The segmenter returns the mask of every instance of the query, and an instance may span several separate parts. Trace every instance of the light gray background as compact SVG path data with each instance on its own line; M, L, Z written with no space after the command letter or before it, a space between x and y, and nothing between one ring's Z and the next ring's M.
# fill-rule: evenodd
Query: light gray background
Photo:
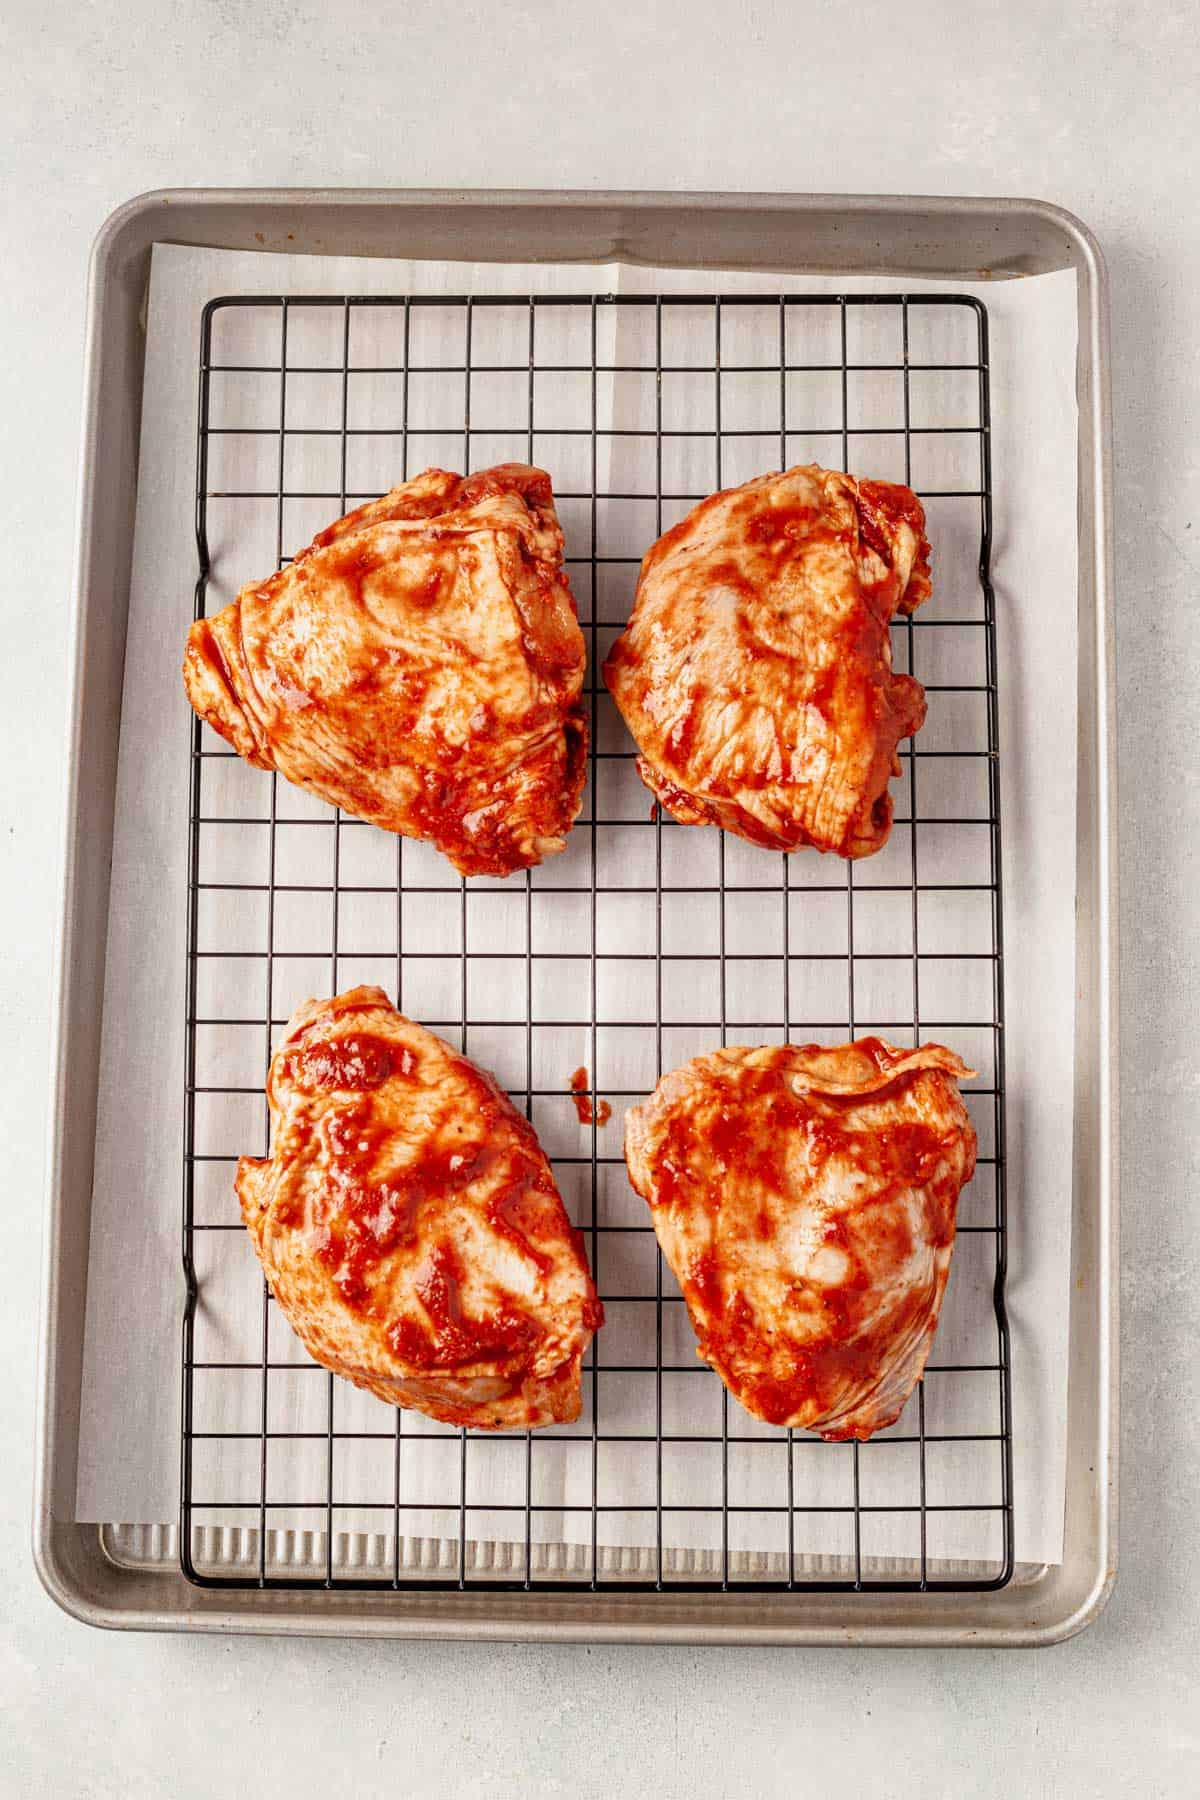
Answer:
M0 20L4 242L0 310L4 792L0 838L0 1110L6 1217L0 1361L0 1794L158 1795L392 1793L419 1795L618 1794L1185 1795L1199 1787L1196 1292L1200 1284L1196 1071L1200 674L1195 618L1200 594L1200 227L1197 129L1200 11L1195 4L985 4L983 0L735 5L683 0L508 5L225 0L199 5L8 0ZM781 1653L394 1646L100 1635L61 1617L39 1591L28 1554L37 1274L41 1230L49 972L60 817L65 668L87 246L106 213L133 192L165 184L398 184L1032 193L1072 207L1098 232L1113 281L1123 930L1124 1429L1120 1583L1108 1613L1081 1640L1042 1653Z

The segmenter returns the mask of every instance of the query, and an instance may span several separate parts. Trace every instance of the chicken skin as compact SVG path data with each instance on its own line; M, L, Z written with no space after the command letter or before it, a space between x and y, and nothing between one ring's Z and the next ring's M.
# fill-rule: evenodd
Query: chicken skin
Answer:
M432 469L334 523L279 573L242 589L234 603L190 629L184 663L184 684L193 708L246 759L387 830L433 842L463 874L507 875L561 849L580 807L586 768L587 729L582 690L586 650L562 562L563 542L548 475L534 468L508 463L467 477Z
M869 1037L834 1049L805 1046L724 1049L695 1059L664 1077L649 1100L627 1115L626 1158L632 1184L650 1205L658 1241L680 1284L698 1340L698 1352L748 1411L769 1424L808 1429L827 1439L866 1439L898 1418L927 1361L949 1272L959 1192L974 1172L977 1139L956 1085L972 1074L951 1051L934 1044L908 1052Z
M316 1361L387 1402L448 1423L480 1429L527 1428L576 1419L581 1407L581 1356L603 1317L577 1230L572 1229L535 1132L484 1071L393 1008L381 988L363 987L298 1008L272 1060L267 1091L273 1129L270 1157L240 1159L235 1182L243 1217L278 1305Z
M761 477L705 499L652 546L643 560L632 614L604 667L604 679L638 746L640 776L672 815L684 824L713 824L760 845L787 852L807 845L851 859L870 855L886 843L894 812L887 780L900 771L896 745L925 721L925 693L916 679L892 673L889 625L894 613L912 613L932 591L923 507L909 488L807 466Z

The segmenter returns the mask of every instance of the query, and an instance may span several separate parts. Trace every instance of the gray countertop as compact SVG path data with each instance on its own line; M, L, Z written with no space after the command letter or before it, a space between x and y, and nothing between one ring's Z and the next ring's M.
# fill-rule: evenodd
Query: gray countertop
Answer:
M3 585L6 793L0 843L0 1135L6 1158L7 1277L0 1317L0 1792L138 1796L273 1792L441 1795L790 1793L1183 1795L1199 1788L1196 1330L1200 1281L1196 1059L1200 676L1200 452L1197 448L1200 8L914 0L908 7L786 3L440 5L217 0L167 7L137 0L62 10L8 0L3 31L3 505L10 573ZM57 1612L37 1587L28 1548L51 943L61 814L66 612L70 581L86 258L92 235L112 207L138 190L188 184L650 187L1035 194L1076 210L1101 238L1112 276L1122 853L1123 1473L1120 1580L1111 1606L1089 1633L1043 1653L792 1652L410 1646L96 1635Z

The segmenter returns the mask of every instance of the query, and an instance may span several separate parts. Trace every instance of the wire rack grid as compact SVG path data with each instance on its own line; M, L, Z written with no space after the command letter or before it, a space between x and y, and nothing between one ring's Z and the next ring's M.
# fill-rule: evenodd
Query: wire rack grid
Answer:
M181 1558L198 1584L273 1587L761 1587L765 1589L978 1589L1002 1586L1013 1574L1010 1357L1004 1298L1006 1255L1000 815L986 309L972 297L786 296L223 297L203 312L199 374L196 616L221 606L259 558L281 567L330 518L432 463L469 469L519 458L551 469L589 653L590 769L584 810L562 857L504 881L459 879L427 846L385 835L245 766L193 720L188 908ZM263 1078L274 1040L299 998L379 980L412 1015L492 1068L538 1128L589 1254L609 1319L585 1361L585 1410L577 1426L534 1434L459 1433L361 1395L310 1362L291 1338L255 1265L231 1195L236 1155L267 1152ZM839 1041L873 1029L901 1044L943 1037L981 1072L965 1093L980 1136L979 1174L963 1197L951 1287L929 1367L900 1421L866 1445L834 1445L750 1420L695 1356L681 1297L624 1176L620 1118L667 1067L724 1042ZM651 806L598 670L627 613L642 550L707 491L804 460L910 482L925 500L934 548L934 601L893 628L894 661L924 681L930 719L902 754L893 837L885 851L858 867L803 852L793 859L676 823ZM580 1125L568 1082L579 1064L614 1116ZM207 1557L212 1530L233 1529L237 1549Z

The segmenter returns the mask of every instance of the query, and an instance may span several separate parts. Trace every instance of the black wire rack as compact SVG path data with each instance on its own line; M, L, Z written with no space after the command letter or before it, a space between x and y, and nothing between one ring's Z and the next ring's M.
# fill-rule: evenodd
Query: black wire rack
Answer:
M462 880L426 846L386 835L246 766L192 721L183 1244L182 1569L199 1585L280 1588L993 1589L1013 1576L1010 1357L1007 1327L1001 855L986 308L970 296L221 297L203 311L199 374L196 617L217 609L260 566L282 564L330 519L422 468L528 460L551 470L589 654L590 784L566 853L507 881ZM412 1015L492 1068L537 1126L585 1241L609 1319L587 1356L579 1424L534 1434L461 1433L361 1395L307 1359L278 1314L237 1217L231 1182L238 1153L267 1153L264 1077L272 1046L296 1001L379 980ZM621 1113L677 1061L723 1042L841 1041L873 1030L903 1044L943 1037L981 1072L964 1091L980 1137L979 1173L963 1196L951 1284L930 1363L900 1421L865 1444L833 1445L749 1419L696 1357L681 1298L623 1173ZM893 836L884 852L856 866L806 852L790 858L676 823L652 807L598 670L628 611L642 551L712 489L807 460L910 483L924 498L934 550L934 600L893 627L894 660L926 685L930 717L902 757ZM578 1123L569 1074L583 1065L590 1095L613 1101L612 1123Z

